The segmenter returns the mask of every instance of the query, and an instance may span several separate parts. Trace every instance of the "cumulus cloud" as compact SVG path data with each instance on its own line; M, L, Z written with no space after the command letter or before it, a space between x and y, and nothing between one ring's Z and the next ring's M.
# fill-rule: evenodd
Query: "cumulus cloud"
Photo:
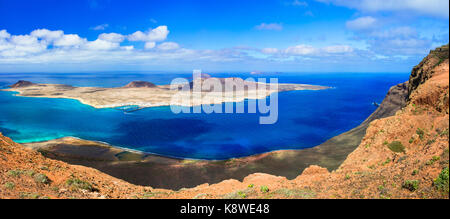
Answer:
M11 37L10 36L10 34L5 30L1 30L0 33L0 39L3 39Z
M104 33L99 35L97 39L93 41L89 41L85 38L83 38L76 34L66 34L61 30L36 29L29 34L23 35L11 35L5 30L0 30L0 63L5 56L9 58L16 57L16 61L20 57L26 57L32 59L38 59L42 60L42 57L46 57L50 54L61 56L73 55L85 53L88 51L92 52L97 51L113 50L124 51L130 51L134 49L133 45L123 46L119 45L128 37L121 34L115 33ZM151 43L147 43L146 47L148 48ZM158 39L158 37L154 37L153 39Z
M380 11L395 12L408 12L439 17L448 18L449 16L449 0L317 0L315 1L351 8L367 12L376 12Z
M131 57L138 57L142 55L149 55L150 52L160 55L166 51L171 53L181 48L177 43L171 42L164 42L158 45L156 42L165 41L169 32L167 26L160 26L154 29L150 29L144 32L138 31L129 35L123 35L119 33L101 33L96 40L90 41L76 34L66 34L61 30L37 29L28 34L22 35L11 35L5 30L0 30L0 63L4 63L21 61L26 63L27 60L31 62L60 61L65 58L64 62L73 61L95 57L101 59L108 59L114 56L123 56L128 55ZM140 41L145 42L144 48L136 50L134 45L120 45L126 40L131 42ZM104 55L103 52L110 52ZM151 50L157 47L157 50Z
M139 31L133 35L124 35L117 33L103 33L98 36L96 40L90 41L76 34L66 34L60 30L55 31L44 29L38 29L33 31L29 34L21 35L11 35L5 30L0 30L0 65L44 63L53 63L55 64L104 62L107 63L148 63L149 60L165 60L182 58L186 60L194 59L229 60L228 58L217 58L223 56L232 56L232 54L222 54L219 52L210 52L199 50L198 51L181 48L181 46L174 42L167 42L155 43L165 40L169 31L165 25L164 26L143 32L144 36L140 36ZM131 42L138 41L146 42L143 48L135 48L135 45L120 45L127 40Z
M140 31L136 31L136 32L128 36L128 40L133 41L155 42L157 42L166 40L166 39L169 33L167 26L160 26L154 29L150 29L145 32Z
M99 35L98 39L110 42L117 43L123 42L125 38L126 37L122 35L117 33L104 33Z
M64 35L60 38L56 40L55 39L54 45L57 46L61 47L65 47L76 46L74 47L80 46L86 42L86 39L80 37L76 34L68 34Z
M57 39L61 38L64 34L64 32L59 30L60 31L51 31L47 29L38 29L33 31L32 31L30 35L34 37L40 38L45 40L49 43Z
M372 29L375 25L377 21L376 19L370 16L365 16L367 17L361 17L354 20L348 21L346 22L346 26L348 29L357 30L365 30Z
M2 55L7 56L15 56L16 54L21 55L26 55L41 52L45 50L47 46L45 43L41 42L35 37L28 35L14 35L9 38L10 45L5 45L7 46L5 47L10 49L5 49L2 53Z
M259 30L275 30L279 31L283 29L283 28L282 24L274 23L262 23L258 25L255 28Z
M115 42L108 41L100 39L97 39L97 40L90 42L87 43L86 46L88 49L97 50L108 50L115 49L120 47L120 44Z

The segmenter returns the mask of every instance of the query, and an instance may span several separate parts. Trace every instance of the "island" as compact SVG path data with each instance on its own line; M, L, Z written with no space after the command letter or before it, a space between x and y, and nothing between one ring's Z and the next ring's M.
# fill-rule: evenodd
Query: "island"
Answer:
M168 106L172 105L189 107L207 104L220 104L226 102L241 102L247 99L262 99L267 97L274 93L279 92L299 90L321 90L330 88L331 87L303 84L287 84L277 83L275 87L273 84L244 80L240 78L227 78L199 77L190 82L180 83L175 85L157 85L150 82L140 81L134 81L122 87L111 88L93 87L78 87L60 84L39 84L21 80L3 91L13 91L18 92L17 96L32 97L59 98L74 99L79 101L84 104L97 108L116 108L120 107L133 106L139 109L150 107ZM172 98L177 94L181 94L181 98ZM219 85L220 89L211 89L216 87L211 85ZM195 89L198 84L201 89Z

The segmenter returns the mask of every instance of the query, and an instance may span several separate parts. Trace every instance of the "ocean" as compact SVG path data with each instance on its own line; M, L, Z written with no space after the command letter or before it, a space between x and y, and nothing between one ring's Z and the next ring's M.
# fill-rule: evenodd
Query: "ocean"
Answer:
M260 114L173 114L169 107L148 108L128 113L115 109L97 109L74 100L24 97L14 96L13 92L0 91L0 132L20 143L25 143L49 140L69 136L77 137L82 139L100 141L113 145L171 157L213 160L222 160L252 155L282 149L303 149L318 145L333 137L349 130L357 126L377 109L373 102L381 103L390 87L408 80L410 73L287 73L252 75L244 73L226 74L210 74L215 77L255 77L278 78L279 83L297 83L329 86L334 88L320 91L292 91L279 93L279 117L277 123L270 125L259 125ZM97 73L58 74L54 73L18 74L0 73L0 87L5 87L20 80L28 80L35 83L55 83L79 86L116 87L123 86L132 81L141 80L152 82L156 84L169 84L173 78L181 77L192 78L191 74Z

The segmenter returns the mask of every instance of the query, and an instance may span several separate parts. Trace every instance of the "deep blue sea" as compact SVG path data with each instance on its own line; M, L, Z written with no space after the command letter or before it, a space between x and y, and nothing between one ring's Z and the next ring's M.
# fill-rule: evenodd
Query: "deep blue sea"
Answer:
M173 114L169 107L148 108L130 113L126 113L116 109L96 109L75 100L21 97L14 96L13 92L0 91L0 132L20 143L36 142L70 136L91 140L106 142L112 145L173 157L203 159L226 159L245 156L283 149L299 149L308 148L322 143L332 137L347 131L358 125L368 117L376 108L372 103L382 101L390 87L408 80L409 74L389 73L370 74L356 73L284 73L253 76L249 74L211 74L215 77L228 77L232 76L245 78L254 77L278 78L280 83L298 83L330 86L334 89L315 91L293 91L279 93L279 118L277 123L272 125L259 125L260 114ZM122 73L44 74L0 74L0 88L15 83L18 79L27 80L37 83L54 83L80 86L119 87L135 80L144 80L159 84L169 84L173 78L180 77L191 78L192 74L138 74Z

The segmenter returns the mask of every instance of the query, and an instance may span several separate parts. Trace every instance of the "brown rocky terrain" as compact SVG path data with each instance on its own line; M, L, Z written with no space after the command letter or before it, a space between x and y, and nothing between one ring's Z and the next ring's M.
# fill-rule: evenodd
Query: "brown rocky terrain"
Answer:
M360 126L341 136L335 137L323 145L309 150L267 153L253 157L267 157L278 158L280 166L284 159L289 166L293 161L289 157L298 153L317 155L329 151L316 163L331 163L339 167L335 169L313 165L303 170L302 174L290 180L285 177L275 176L264 173L256 173L249 175L240 181L233 179L214 184L203 184L191 189L163 190L133 185L90 168L73 165L47 158L34 150L25 148L0 135L0 198L37 198L41 197L58 198L241 198L444 198L449 199L448 182L449 150L449 64L448 45L431 52L413 71L409 82L392 88L378 110ZM259 159L243 160L232 161L245 166ZM353 152L344 153L353 147ZM362 140L354 136L363 135ZM331 152L335 152L340 156L333 156ZM301 165L293 167L301 170ZM350 146L357 143L358 147Z
M21 88L25 87L32 86L35 84L33 83L28 81L20 80L18 82L10 86L12 88Z
M152 88L157 87L156 85L150 82L142 81L134 81L132 82L131 82L125 86L123 87L126 88L141 88L143 87L148 88Z

